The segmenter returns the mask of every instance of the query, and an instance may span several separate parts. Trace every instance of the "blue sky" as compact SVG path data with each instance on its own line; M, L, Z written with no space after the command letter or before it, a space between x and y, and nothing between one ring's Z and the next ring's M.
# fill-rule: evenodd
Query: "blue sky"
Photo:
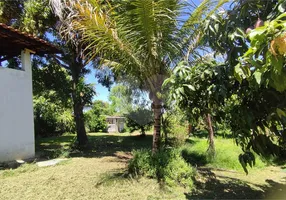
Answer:
M95 73L93 69L92 72L89 74L85 76L85 82L88 83L94 84L96 93L96 96L94 96L93 100L97 100L108 101L108 98L109 92L107 88L102 86L102 85L98 83L95 77Z

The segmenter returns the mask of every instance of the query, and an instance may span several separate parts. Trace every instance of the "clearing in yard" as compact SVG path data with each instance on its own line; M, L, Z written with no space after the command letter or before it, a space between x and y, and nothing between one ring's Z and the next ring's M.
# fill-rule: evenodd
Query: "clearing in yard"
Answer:
M95 133L89 135L90 143L86 151L70 151L70 147L75 137L74 135L68 135L57 137L41 139L37 141L37 153L42 158L69 157L69 159L61 163L54 166L44 167L39 167L35 164L25 164L16 169L10 170L8 169L0 171L0 199L94 199L211 199L217 198L238 199L255 199L268 198L285 199L286 183L286 171L284 167L270 166L261 166L251 170L248 176L241 170L232 169L232 165L226 169L219 168L216 162L207 164L203 163L197 166L197 172L194 191L188 191L183 188L166 189L154 179L129 177L126 172L128 160L132 157L131 151L135 149L147 148L151 148L152 140L152 135L147 135L144 139L136 134L107 134ZM227 155L231 148L235 152L240 150L233 143L231 139L218 139L217 154L223 154ZM193 149L194 145L198 145L207 144L205 139L196 138L185 147L189 149L187 155L195 155ZM203 157L202 153L197 152L198 157ZM217 155L218 159L224 159L222 155ZM228 149L223 150L224 143ZM230 144L234 145L230 148Z

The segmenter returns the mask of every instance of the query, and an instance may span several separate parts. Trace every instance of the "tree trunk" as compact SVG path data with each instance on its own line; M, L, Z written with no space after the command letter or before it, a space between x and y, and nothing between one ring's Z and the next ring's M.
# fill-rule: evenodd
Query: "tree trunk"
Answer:
M213 152L214 154L215 150L214 139L214 134L212 124L211 116L210 114L206 114L206 120L209 136L209 144L208 151Z
M164 116L161 117L162 123L162 131L164 135L165 145L167 145L168 141L168 137L167 122L167 118L166 120L167 117L164 118Z
M74 102L74 111L76 126L77 138L78 144L79 146L83 146L87 144L88 140L85 128L84 121L83 109L81 107L80 103L76 102Z
M188 135L190 138L192 131L192 125L190 121L188 121Z
M73 102L74 114L76 125L76 129L78 145L81 146L83 146L87 144L88 140L85 128L83 111L83 107L81 98L80 94L77 94L77 89L78 79L77 77L73 77L73 89L72 94Z
M144 127L141 127L141 137L145 137L146 135Z
M158 151L160 145L160 141L161 123L161 115L162 101L157 98L156 97L153 101L152 105L154 114L154 128L153 137L152 152L154 153Z
M152 107L154 114L154 130L153 135L152 152L153 154L157 152L159 150L160 144L160 136L161 128L162 108L162 98L161 100L162 85L166 77L164 75L160 74L155 74L152 76L147 78L151 90L149 92L149 98L152 102Z

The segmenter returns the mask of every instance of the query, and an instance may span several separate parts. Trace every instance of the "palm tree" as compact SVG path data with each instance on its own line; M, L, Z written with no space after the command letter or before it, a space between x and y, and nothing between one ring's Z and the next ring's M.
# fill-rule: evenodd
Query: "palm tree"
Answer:
M201 38L201 26L206 18L208 17L227 0L205 0L198 6L193 5L182 0L109 0L104 1L100 0L50 0L55 12L62 21L61 32L73 40L74 33L81 35L81 39L85 47L85 58L91 60L99 56L102 65L108 66L115 72L120 72L120 74L125 74L139 82L141 88L149 92L149 97L152 102L152 106L154 113L153 153L158 150L160 137L162 108L163 104L161 97L163 81L167 78L178 62L184 59L191 61L196 49L200 44Z

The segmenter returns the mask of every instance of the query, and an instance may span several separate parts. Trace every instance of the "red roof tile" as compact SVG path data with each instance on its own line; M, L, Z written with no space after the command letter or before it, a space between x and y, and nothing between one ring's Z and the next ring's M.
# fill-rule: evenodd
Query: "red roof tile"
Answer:
M22 32L17 29L15 29L2 23L0 23L0 55L16 55L20 54L21 50L22 50L26 48L36 52L36 54L43 55L43 54L47 54L60 53L60 51L58 48L44 40L36 37L30 34Z

